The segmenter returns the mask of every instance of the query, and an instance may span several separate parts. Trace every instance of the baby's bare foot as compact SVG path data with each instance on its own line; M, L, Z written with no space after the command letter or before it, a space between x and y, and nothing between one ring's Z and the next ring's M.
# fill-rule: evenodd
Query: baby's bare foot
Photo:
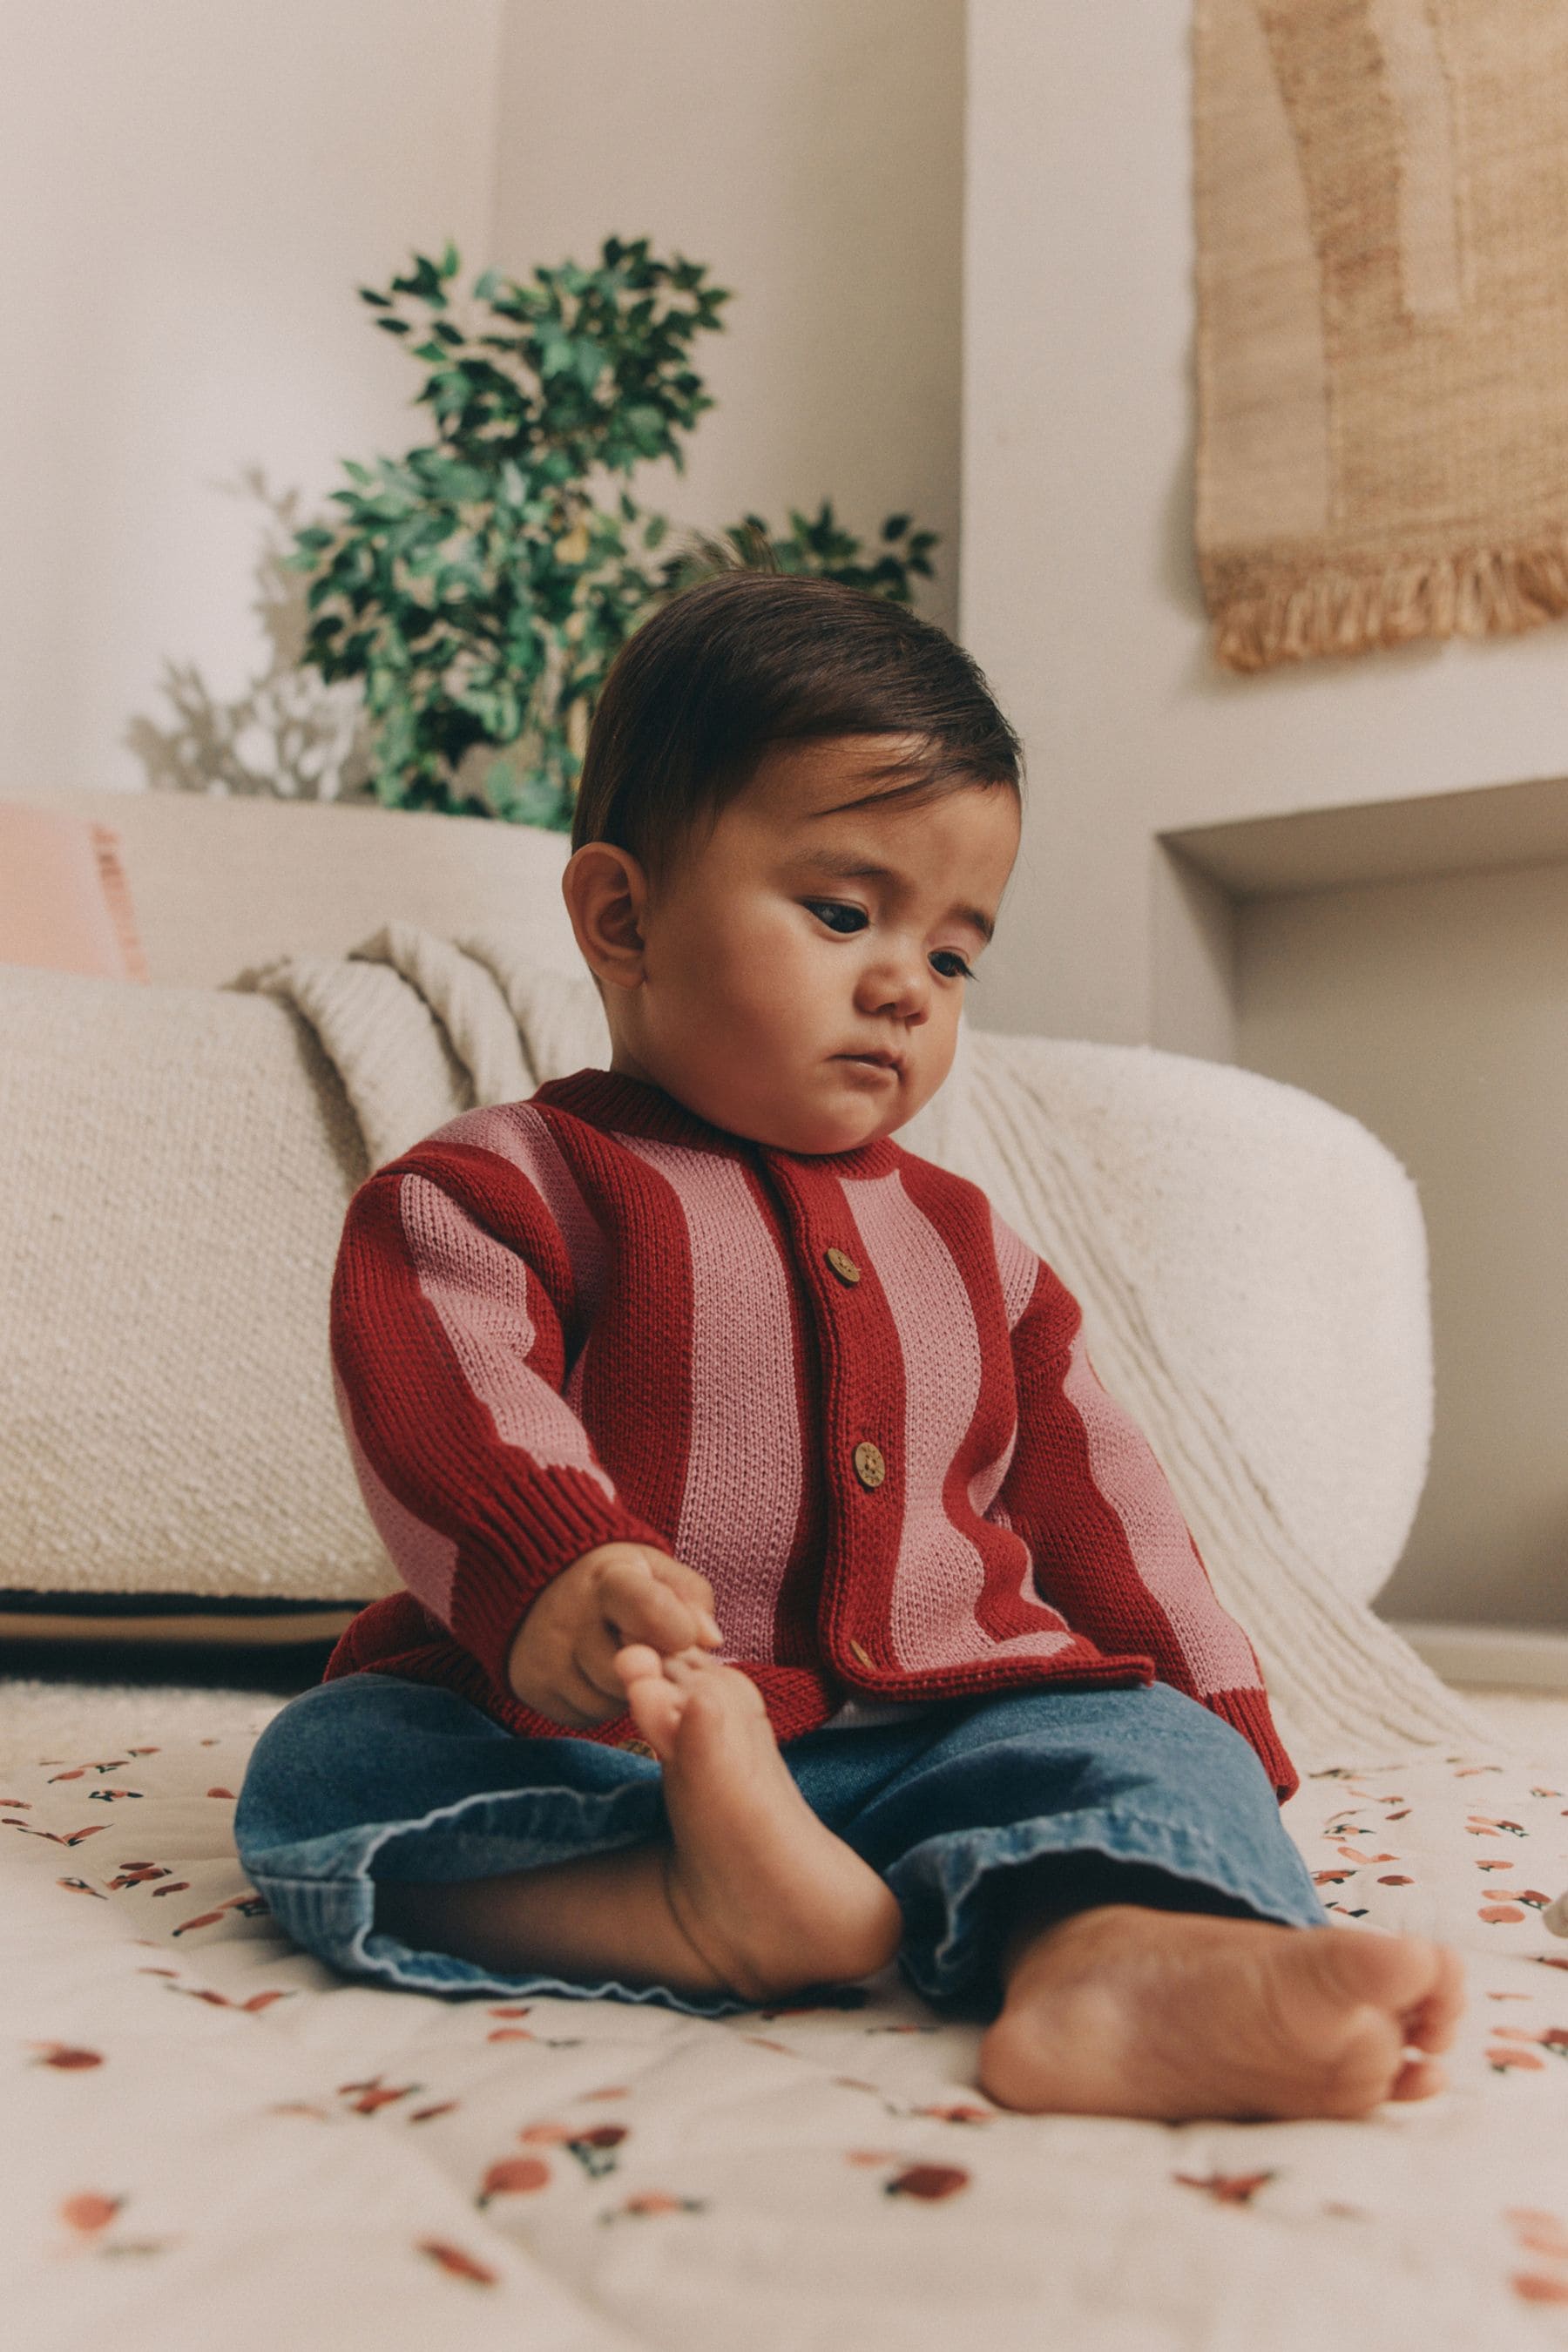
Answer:
M1461 1966L1453 1952L1421 1940L1327 1928L1314 1929L1110 1905L1056 1922L1024 1948L1010 1978L1005 2009L982 2042L981 2084L999 2104L1033 2112L1072 2112L1170 2120L1360 2117L1384 2099L1420 2099L1443 2087L1444 2074L1428 2054L1449 2047L1463 2003Z
M667 1874L670 1907L686 1937L722 1983L747 2000L765 2000L816 1983L843 1982L872 1973L891 1960L901 1937L901 1918L896 1901L879 1876L817 1819L801 1795L779 1752L759 1691L747 1677L693 1650L666 1660L640 1646L622 1651L616 1659L637 1728L660 1759L673 1847Z

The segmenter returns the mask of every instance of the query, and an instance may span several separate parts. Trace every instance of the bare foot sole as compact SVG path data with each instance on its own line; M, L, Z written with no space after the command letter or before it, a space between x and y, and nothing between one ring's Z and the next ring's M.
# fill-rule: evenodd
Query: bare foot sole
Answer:
M981 2045L981 2084L998 2104L1031 2112L1069 2112L1166 2120L1359 2117L1386 2099L1421 2099L1444 2087L1444 2071L1430 2055L1449 2047L1463 2004L1463 1969L1452 1951L1421 1940L1342 1930L1308 1928L1110 1905L1055 1922L1024 1948L1010 1976L1005 2006Z
M619 1652L616 1661L638 1730L661 1760L672 1847L666 1880L670 1908L684 1936L721 1983L747 2000L766 2000L816 1984L852 1980L879 1969L893 1958L901 1937L901 1916L885 1882L811 1812L781 1757L759 1692L748 1678L694 1650L663 1660L653 1650L636 1646Z

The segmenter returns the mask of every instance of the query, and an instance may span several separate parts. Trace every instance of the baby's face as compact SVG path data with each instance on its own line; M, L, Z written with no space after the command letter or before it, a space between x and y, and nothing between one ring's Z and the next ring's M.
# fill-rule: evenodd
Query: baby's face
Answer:
M750 785L647 894L642 911L639 985L605 990L618 1070L652 1081L710 1123L773 1147L813 1155L849 1150L899 1129L935 1093L951 1067L967 981L987 943L1019 842L1019 803L1010 787L966 786L922 800L865 801L878 785L868 772L900 748L895 739L851 738L774 748Z

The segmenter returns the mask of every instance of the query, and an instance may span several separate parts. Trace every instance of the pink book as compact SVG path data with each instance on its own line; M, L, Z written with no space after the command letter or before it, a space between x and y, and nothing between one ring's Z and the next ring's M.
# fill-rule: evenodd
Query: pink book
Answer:
M139 939L118 837L111 828L79 816L0 802L0 962L145 982L149 976Z

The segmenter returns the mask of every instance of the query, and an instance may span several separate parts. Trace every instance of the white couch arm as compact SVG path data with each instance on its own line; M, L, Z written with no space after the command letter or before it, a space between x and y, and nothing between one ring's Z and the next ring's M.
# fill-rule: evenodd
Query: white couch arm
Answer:
M1235 1067L1139 1048L979 1036L934 1149L984 1184L1084 1300L1100 1370L1159 1441L1162 1412L1146 1395L1152 1377L1181 1383L1231 1460L1226 1475L1259 1489L1234 1516L1240 1525L1261 1505L1345 1598L1369 1601L1391 1574L1408 1534L1425 1477L1432 1415L1431 1341L1425 1231L1414 1184L1394 1156L1354 1119L1301 1091ZM1056 1153L1054 1171L1042 1183L1041 1156ZM1181 1463L1166 1459L1180 1488Z

